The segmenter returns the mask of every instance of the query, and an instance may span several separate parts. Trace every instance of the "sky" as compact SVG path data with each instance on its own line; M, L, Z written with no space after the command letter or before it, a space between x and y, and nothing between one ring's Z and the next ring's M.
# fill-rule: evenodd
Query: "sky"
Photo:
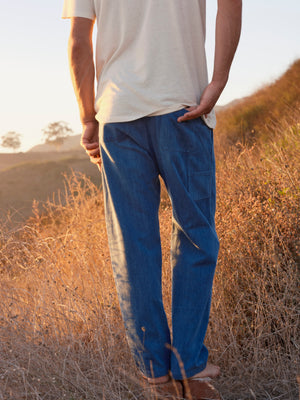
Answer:
M26 151L35 145L44 142L42 131L49 123L62 120L67 122L76 135L80 133L81 127L76 103L69 75L67 55L67 44L70 24L68 20L61 19L61 15L63 0L0 0L1 9L0 18L0 136L11 130L21 134L22 147L19 151ZM223 105L235 99L247 96L278 78L296 59L300 58L300 0L243 0L243 25L240 43L231 69L230 80L217 104ZM208 69L211 77L213 65L214 41L214 28L217 5L217 0L207 0L207 46ZM0 147L0 152L8 151Z

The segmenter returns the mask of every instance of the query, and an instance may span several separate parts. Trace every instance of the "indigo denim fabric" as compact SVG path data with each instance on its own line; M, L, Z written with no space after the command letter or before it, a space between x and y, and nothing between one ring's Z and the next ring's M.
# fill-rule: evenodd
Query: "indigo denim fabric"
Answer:
M208 351L203 343L208 324L213 280L219 245L214 222L216 196L215 181L215 167L213 141L213 131L199 118L178 124L177 118L187 112L183 109L172 113L144 118L128 122L103 124L100 128L100 143L103 166L102 172L107 230L113 270L122 314L124 321L128 342L136 362L143 373L149 377L158 377L171 373L175 379L182 379L182 369L178 361L178 353L183 364L186 376L190 377L204 369L207 363ZM161 246L158 215L160 200L160 185L159 174L165 182L173 207L173 222L171 248L172 278L172 326L169 330L162 300L161 271Z

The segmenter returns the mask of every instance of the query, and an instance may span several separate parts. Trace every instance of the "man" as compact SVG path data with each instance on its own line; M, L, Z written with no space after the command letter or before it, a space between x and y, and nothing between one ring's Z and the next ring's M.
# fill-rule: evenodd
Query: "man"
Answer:
M218 0L214 69L212 80L208 83L205 52L205 0L65 0L63 17L72 19L69 43L69 58L71 74L83 127L82 144L93 163L102 164L102 172L106 219L110 251L115 280L129 345L139 368L147 381L171 391L170 378L180 397L218 399L219 395L206 381L219 375L219 367L207 363L208 352L203 343L208 323L213 279L218 253L218 241L215 229L215 171L212 129L215 125L214 106L227 82L231 63L240 37L242 0ZM162 302L161 285L161 249L158 219L160 192L159 174L165 183L173 205L173 223L171 259L173 271L172 284L172 335L168 326ZM94 93L95 72L93 58L92 32L95 19L97 23L96 61L97 94Z

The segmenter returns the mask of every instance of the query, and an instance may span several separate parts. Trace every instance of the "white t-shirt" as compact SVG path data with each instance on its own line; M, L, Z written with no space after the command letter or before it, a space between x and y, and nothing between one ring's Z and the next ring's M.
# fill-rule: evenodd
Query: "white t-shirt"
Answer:
M63 18L78 17L85 17L97 21L96 61L97 89L95 104L97 118L101 123L130 121L146 116L166 114L180 109L184 107L197 105L201 95L208 82L205 49L205 18L206 0L64 0ZM204 120L211 129L215 127L215 115L213 111Z

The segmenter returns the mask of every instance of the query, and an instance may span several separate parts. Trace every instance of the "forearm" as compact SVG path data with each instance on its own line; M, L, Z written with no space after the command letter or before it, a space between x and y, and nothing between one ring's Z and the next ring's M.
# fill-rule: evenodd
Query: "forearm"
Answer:
M95 121L95 116L94 101L95 97L94 86L95 73L93 57L92 35L92 29L89 35L83 37L77 33L79 29L73 30L71 26L71 31L68 46L69 63L72 81L80 112L80 118L83 124L90 122ZM84 22L92 24L92 21L84 21Z
M241 28L242 0L218 0L218 8L216 24L215 49L214 69L213 74L212 81L218 83L221 87L225 87L228 79L230 69L235 52L239 41Z
M203 115L206 116L210 113L218 100L227 82L231 65L239 40L241 28L241 22L242 0L218 0L218 10L216 24L215 57L214 64L214 68L212 80L201 94L200 102L198 106L189 107L187 113L178 118L178 122L181 122L196 118Z

